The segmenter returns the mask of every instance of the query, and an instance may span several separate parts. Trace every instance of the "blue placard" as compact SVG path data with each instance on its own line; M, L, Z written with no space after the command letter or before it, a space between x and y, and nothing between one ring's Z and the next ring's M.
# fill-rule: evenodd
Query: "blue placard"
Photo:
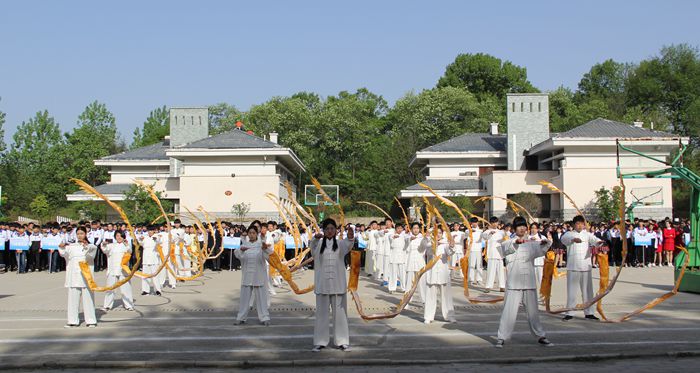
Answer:
M223 245L222 245L224 249L229 249L231 250L240 249L241 245L241 238L239 237L234 237L227 236L223 237Z
M650 234L644 235L634 234L634 245L637 246L650 246L652 243L652 238Z
M688 246L689 246L691 239L690 233L684 233L684 240L686 248Z
M24 251L29 250L30 244L28 237L13 237L15 238L10 238L10 250L22 250Z
M57 250L59 249L59 245L61 242L61 238L59 237L43 237L41 241L41 246L42 250Z

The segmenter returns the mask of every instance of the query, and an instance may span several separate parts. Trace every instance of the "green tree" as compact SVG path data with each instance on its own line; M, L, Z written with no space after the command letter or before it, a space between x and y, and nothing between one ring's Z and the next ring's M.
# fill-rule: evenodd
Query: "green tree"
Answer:
M578 90L575 96L576 102L580 104L596 99L601 100L606 104L611 116L607 119L619 120L625 115L627 108L626 99L626 87L629 74L635 67L631 64L626 64L617 62L611 59L609 59L593 66L588 73L584 74L578 85Z
M536 194L528 192L521 192L509 197L513 201L521 206L525 209L534 217L539 217L542 212L542 201ZM515 215L509 203L508 208L508 212L511 216ZM523 211L520 215L526 215Z
M210 135L216 135L236 128L235 124L237 121L242 119L242 114L238 109L231 105L224 103L219 103L214 105L209 106L209 131Z
M663 47L660 55L641 62L630 76L628 84L628 105L633 106L639 105L644 111L651 111L659 109L667 115L671 124L673 132L686 136L692 136L694 144L698 146L698 125L700 118L696 117L697 113L697 101L700 96L700 56L697 48L684 44Z
M40 111L32 118L20 125L13 136L13 143L7 155L5 171L9 183L3 191L8 194L10 208L26 210L31 202L37 195L42 194L47 198L49 204L52 209L65 204L65 185L61 179L59 171L65 168L63 152L64 142L58 125L47 111Z
M125 146L119 139L114 116L107 108L105 104L94 101L88 105L78 118L77 127L70 133L66 135L66 146L65 150L67 167L63 169L63 179L67 181L70 177L81 179L92 185L97 185L110 180L106 168L95 166L94 160L123 151ZM74 185L69 184L69 189L78 190Z
M438 81L437 87L457 87L466 89L480 98L490 96L502 101L507 93L539 92L528 80L526 68L514 64L509 61L504 61L488 54L478 53L476 54L460 54L456 57L455 61L448 65L444 74Z
M152 110L143 125L143 129L138 128L134 130L134 137L131 145L131 149L134 149L154 144L163 141L163 138L168 135L170 130L169 123L169 112L165 105L163 107Z
M51 208L47 199L45 195L39 193L32 201L29 206L30 211L41 221L45 221L48 219L50 208Z
M251 207L250 203L241 202L232 205L231 211L238 219L238 223L243 223L247 215L250 211L250 207Z
M137 184L133 184L125 194L125 198L121 205L125 212L132 222L139 223L143 223L147 224L159 217L161 213L157 205L151 198L146 188L146 187ZM161 192L157 191L155 193L160 200L164 210L168 213L171 213L174 205L171 200L165 200L161 198Z

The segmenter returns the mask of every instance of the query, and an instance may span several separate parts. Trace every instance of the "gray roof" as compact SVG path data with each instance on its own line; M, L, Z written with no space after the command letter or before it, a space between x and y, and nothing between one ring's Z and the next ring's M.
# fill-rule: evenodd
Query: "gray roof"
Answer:
M131 184L125 183L127 184L115 183L108 183L106 184L99 185L94 188L100 193L105 195L114 194L123 194L129 190L135 184ZM72 194L79 195L84 195L89 194L82 190L80 190Z
M552 134L552 138L643 138L649 137L658 138L663 138L678 137L670 133L659 131L654 131L649 129L637 127L624 123L601 118L597 118L584 124L562 133Z
M233 130L183 145L181 148L217 149L259 148L277 148L281 146L277 144L247 133L241 130L234 129Z
M165 160L169 159L166 155L166 150L170 149L165 141L163 141L158 143L138 148L124 152L104 157L100 160Z
M506 135L495 135L480 133L467 133L423 149L420 151L427 152L502 152L506 151L507 137Z
M457 191L464 190L470 190L479 189L479 179L468 179L433 179L422 182L427 185L431 188L435 190ZM424 188L418 184L415 184L406 188L408 190L424 190Z

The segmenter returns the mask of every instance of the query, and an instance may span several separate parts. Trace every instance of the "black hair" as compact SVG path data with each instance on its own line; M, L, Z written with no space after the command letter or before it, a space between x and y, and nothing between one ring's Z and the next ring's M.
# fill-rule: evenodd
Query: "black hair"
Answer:
M246 229L246 233L247 232L252 229L253 231L254 229L256 233L258 233L258 229L256 225L252 224Z
M490 223L495 223L499 221L498 217L494 216L492 216L489 220Z
M412 230L414 226L419 226L417 227L421 228L421 224L418 222L413 222L410 227Z
M531 224L530 222L530 227L534 226L538 228L541 226L536 222L532 222Z
M180 219L176 219L172 222L175 224L181 224L181 220Z
M321 224L322 230L323 228L324 231L327 226L332 225L337 228L337 224L334 219L328 218L324 220L323 220ZM324 236L322 239L322 244L320 250L321 255L325 251L326 245L326 240ZM333 238L333 245L332 250L335 251L338 249L337 239L335 235Z
M478 222L478 219L474 217L470 218L469 221L470 223L474 223Z
M384 224L387 224L385 223L391 221L393 224L393 219L389 218L387 218L384 220Z
M585 219L584 218L582 215L578 215L573 218L573 222L575 225L578 221L579 222L585 223Z
M78 226L76 230L76 232L78 231L82 231L87 234L87 229L83 226Z
M114 234L116 239L116 235L119 234L122 238L126 239L126 237L124 231L120 230L115 230Z
M519 226L523 226L527 227L528 226L527 222L525 218L521 216L516 216L513 220L512 227L514 230L518 228Z

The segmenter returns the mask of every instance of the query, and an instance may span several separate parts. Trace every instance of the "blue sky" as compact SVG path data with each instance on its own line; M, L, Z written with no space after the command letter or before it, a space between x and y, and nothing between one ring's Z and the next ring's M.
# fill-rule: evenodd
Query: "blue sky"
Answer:
M48 109L66 131L73 127L81 110L94 99L104 102L117 118L117 124L123 137L130 143L134 128L141 126L149 111L158 106L203 105L226 102L245 110L274 96L284 96L300 91L313 91L325 96L362 87L384 96L391 103L410 91L431 88L457 54L485 52L528 68L529 79L540 89L551 90L561 85L573 88L593 64L609 58L630 63L655 55L663 45L678 43L700 44L699 1L560 1L248 1L78 1L0 1L0 110L7 112L6 137L8 144L15 127L39 110Z

